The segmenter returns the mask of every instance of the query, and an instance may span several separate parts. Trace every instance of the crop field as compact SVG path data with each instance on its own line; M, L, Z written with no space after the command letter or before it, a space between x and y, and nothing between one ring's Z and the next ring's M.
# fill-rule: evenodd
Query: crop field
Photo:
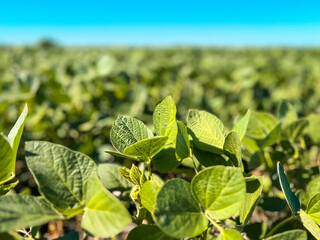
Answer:
M48 45L40 45L32 47L0 48L0 150L0 240L36 239L58 239L62 240L91 239L168 240L172 239L227 240L255 239L278 240L299 240L320 239L320 53L318 49L222 49L198 48L155 49L147 48L64 48Z

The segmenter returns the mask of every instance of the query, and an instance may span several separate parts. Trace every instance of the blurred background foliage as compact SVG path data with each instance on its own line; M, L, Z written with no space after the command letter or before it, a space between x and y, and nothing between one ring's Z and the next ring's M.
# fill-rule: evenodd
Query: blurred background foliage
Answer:
M312 120L309 125L309 137L312 141L312 146L320 142L319 134L320 112L320 49L223 49L191 48L154 49L124 48L111 49L105 48L62 48L49 44L43 43L33 47L0 47L0 129L4 132L12 127L25 103L30 107L22 140L44 140L62 144L72 149L80 151L90 156L98 162L105 162L111 157L103 152L111 149L109 137L110 127L118 115L123 114L139 118L152 128L152 113L156 105L168 95L172 95L177 105L177 119L185 121L188 108L196 108L208 111L218 116L230 131L235 120L249 109L276 114L281 101L286 98L294 107L299 117L307 117ZM22 170L25 168L23 148L21 148L17 166L19 171L26 173L20 175L21 183L32 179L29 173Z

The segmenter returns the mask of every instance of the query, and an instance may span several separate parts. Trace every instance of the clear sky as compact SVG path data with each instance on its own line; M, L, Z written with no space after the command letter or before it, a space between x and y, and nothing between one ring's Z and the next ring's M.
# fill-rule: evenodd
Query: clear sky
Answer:
M91 45L168 46L178 45L225 46L320 46L320 1L271 0L267 1L223 0L203 1L199 0L189 1L172 0L152 1L93 0L89 1L59 0L54 1L44 0L8 0L0 2L0 44L31 44L43 38L51 38L61 44L75 46Z

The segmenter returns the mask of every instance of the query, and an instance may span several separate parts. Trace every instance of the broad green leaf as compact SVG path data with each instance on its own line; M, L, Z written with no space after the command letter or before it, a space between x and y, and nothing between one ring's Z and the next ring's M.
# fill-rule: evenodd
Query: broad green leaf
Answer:
M287 127L283 128L282 133L282 138L286 140L294 140L301 136L302 135L304 130L308 125L308 120L302 119L300 119L288 125Z
M84 154L71 150L63 146L49 142L35 141L30 142L26 142L26 159L28 167L37 182L40 193L64 214L69 215L78 214L81 210L84 203L84 191L85 183L90 175L97 175L97 167L94 161Z
M176 139L176 147L175 149L176 157L178 161L182 161L190 157L190 145L188 132L187 128L183 122L179 121L177 123L178 129Z
M300 217L303 224L306 229L318 240L320 240L320 229L319 227L314 221L306 212L301 209L300 212Z
M320 129L320 115L314 114L310 114L307 118L309 122L309 124L306 130L306 132L310 137L314 143L320 143L320 133L319 135Z
M262 148L263 148L274 145L276 143L281 140L281 123L279 123L266 137L266 138L261 141L260 146Z
M307 209L306 211L309 216L319 225L320 225L320 193L318 193L312 197L308 204ZM319 189L318 191L320 191Z
M129 146L124 149L124 154L133 156L137 156L139 159L143 160L150 159L156 155L157 153L161 151L166 144L168 140L168 137L154 137L152 138L144 139Z
M17 233L13 231L9 232L6 232L0 233L0 239L7 240L27 240L25 239Z
M14 177L14 171L15 163L14 154L10 144L6 136L4 136L1 132L0 135L0 170L1 168L0 175L0 184L4 183L8 181Z
M137 157L133 156L126 155L122 153L118 152L110 151L104 151L107 153L115 157L123 158L127 159L136 160L134 161L139 161L139 159Z
M239 168L220 166L215 166L204 169L200 172L192 179L191 186L192 191L197 200L209 215L214 219L219 220L226 219L230 217L239 210L245 198L246 188L245 181L241 171Z
M129 234L127 238L127 240L173 240L176 238L172 238L167 235L163 232L155 225L139 225L139 226L133 229Z
M152 162L153 165L156 170L161 173L166 173L173 170L174 169L178 166L179 166L181 162L176 159L175 149L174 148L169 146L168 148L167 146L164 148L158 153L153 157Z
M192 194L190 188L190 184L184 180L180 179L175 179L169 181L164 184L162 188L158 194L156 202L156 207L154 213L155 220L158 227L164 232L170 236L178 238L189 238L194 237L202 233L206 229L208 225L208 221L202 212L201 208Z
M84 213L81 226L87 231L95 237L106 238L110 237L117 234L123 230L131 221L131 217L129 213L122 203L104 187L100 180L95 176L90 176L86 184L85 205Z
M297 120L298 118L297 114L295 109L289 101L285 100L283 100L280 105L278 111L278 117L284 127L285 127L289 124Z
M251 217L253 212L254 211L257 204L262 191L263 177L260 177L256 178L255 176L255 179L247 178L245 178L246 182L246 190L245 199L239 213L240 217L240 221L242 225L243 225L247 224Z
M14 163L16 158L16 157L20 141L25 123L25 120L28 112L28 108L26 104L23 111L21 114L13 127L8 135L8 140L13 150L14 157L13 155Z
M104 185L110 190L120 190L122 191L130 188L131 184L121 175L118 169L119 169L120 165L111 163L107 163L103 164L98 165L98 173L101 180Z
M125 116L119 116L112 126L110 133L110 139L112 144L119 152L123 153L124 149L133 144L144 139L153 137L153 134L150 129L145 126L144 123L137 119L133 117Z
M224 127L221 121L215 116L205 111L189 110L187 121L187 125L190 131L190 136L191 134L195 146L201 150L207 151L215 153L223 153L223 147L225 139L226 132Z
M296 230L292 230L277 234L267 238L266 240L307 240L307 235L306 231L298 229Z
M157 136L167 136L169 142L172 142L176 140L177 133L176 114L176 106L171 96L167 96L162 102L157 105L153 113L153 122Z
M227 166L228 164L225 158L219 154L212 153L210 152L204 151L194 148L193 151L193 157L204 166L207 167L218 165L222 165Z
M319 193L320 185L320 177L316 177L316 178L310 181L307 186L307 196L308 200L311 200L312 197L318 193Z
M224 153L228 156L234 165L234 166L239 167L242 165L241 150L241 143L238 135L237 132L230 132L227 136L224 143L223 150L224 148Z
M140 196L142 205L149 211L150 211L152 214L155 208L156 200L157 195L161 188L160 184L156 183L158 182L150 181L146 181L142 186L140 190Z
M282 190L285 196L287 202L289 206L294 214L298 212L300 209L300 204L299 200L295 194L291 191L290 185L285 174L282 166L280 162L278 162L277 165L277 171L281 187Z
M73 230L71 231L63 236L64 237L60 237L58 238L53 240L79 240L79 233L77 231Z
M63 219L64 218L43 199L32 196L26 195L8 195L0 198L0 232L4 232L24 228L41 225L49 222L50 221Z
M0 196L3 195L4 195L16 186L19 182L20 181L16 181L16 182L8 184L2 185L0 185Z
M224 231L218 236L217 240L243 240L243 239L240 233L237 231L233 229L224 229Z
M248 125L250 118L251 112L249 108L245 115L240 118L235 125L232 130L233 131L237 132L239 136L241 142L244 137L246 133Z
M246 133L246 136L255 139L264 139L270 133L272 129L274 129L277 124L277 119L272 115L267 113L251 111L251 114Z

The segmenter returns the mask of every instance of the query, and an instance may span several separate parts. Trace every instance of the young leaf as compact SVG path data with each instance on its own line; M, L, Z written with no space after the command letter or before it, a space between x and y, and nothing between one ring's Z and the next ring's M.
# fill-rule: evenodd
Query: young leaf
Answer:
M239 119L232 130L233 131L238 133L241 142L244 137L246 133L248 125L250 118L251 113L250 109L248 109L245 115Z
M274 129L277 124L277 120L273 115L266 113L262 112L258 112L252 111L251 114L247 129L246 136L255 139L264 139L269 134L272 129Z
M223 152L223 147L226 133L223 125L221 121L214 115L204 111L193 110L189 110L187 121L187 125L190 131L190 134L196 147L202 150L220 154Z
M245 181L242 174L241 170L237 168L221 166L215 166L204 169L200 172L192 179L191 186L192 191L197 200L205 210L213 219L218 220L226 219L230 217L239 210L243 202L245 197L246 189Z
M130 176L131 182L135 185L141 186L140 185L140 178L142 173L141 172L133 163L130 170Z
M97 167L94 161L84 154L74 151L60 145L48 142L36 141L26 142L26 159L28 167L33 175L38 185L39 190L41 194L59 209L59 211L67 215L78 214L84 202L84 185L90 175L97 175Z
M177 133L176 116L176 106L171 96L167 96L161 103L157 105L153 113L153 122L157 136L166 136L168 137L168 141L171 142L175 141Z
M218 236L217 240L243 240L243 239L240 233L237 231L233 229L226 229Z
M320 193L314 195L311 199L308 204L307 209L306 211L309 216L319 225L320 225Z
M0 185L0 196L3 195L4 195L16 186L19 182L20 181L16 181L16 182L8 184L2 185Z
M176 146L175 151L176 157L178 161L182 161L190 157L190 145L188 132L187 128L183 122L179 121L177 123L178 129L176 139Z
M23 228L41 225L49 222L50 221L63 219L64 218L43 199L32 196L26 195L8 195L0 198L0 232L15 230Z
M98 173L101 180L104 185L110 190L123 190L130 189L131 185L120 173L118 169L119 169L120 165L111 163L106 163L104 164L100 164L98 167Z
M153 225L139 225L139 226L133 229L129 234L127 238L127 240L173 240L176 238L172 238L167 235L158 228L157 226Z
M234 165L234 166L239 167L242 165L241 150L241 143L238 134L235 132L230 132L227 136L224 143L223 150L224 148L224 153L228 156Z
M150 129L145 126L144 123L137 119L133 117L125 116L119 116L112 126L110 133L110 138L111 142L116 149L120 152L123 153L124 149L133 144L144 139L153 137L153 134Z
M302 210L300 210L300 217L303 224L306 229L318 240L320 240L320 229L319 227L307 213Z
M136 156L140 159L144 160L149 159L150 159L156 155L157 153L161 151L166 144L168 140L168 137L152 137L154 138L150 138L142 140L131 145L125 148L123 153L127 155Z
M239 213L240 217L240 221L242 225L243 225L247 224L250 219L255 208L258 202L258 200L262 191L262 187L263 177L260 177L256 178L256 177L252 180L253 179L248 179L248 181L245 177L246 183L246 190L245 199Z
M282 166L280 162L278 162L277 165L277 171L281 187L282 190L285 196L287 202L289 206L294 214L298 212L300 209L300 202L299 200L293 192L291 191L290 186L290 185L285 174Z
M150 212L153 213L153 212L155 208L157 194L158 194L161 188L160 184L156 183L158 182L150 181L146 181L142 186L140 192L140 196L142 205Z
M175 179L169 181L164 184L162 188L158 194L156 202L156 207L154 213L155 220L158 227L164 232L170 236L178 238L189 238L194 237L202 233L207 227L208 221L202 213L201 209L191 192L190 185L191 184L181 179Z
M101 238L107 238L117 234L123 230L131 221L131 217L129 213L122 203L104 187L100 180L95 176L89 176L86 186L85 201L85 206L83 218L81 226L87 231L94 236Z
M307 240L307 235L306 231L298 229L299 230L292 230L277 234L267 238L266 240Z
M153 165L156 170L161 173L166 173L176 168L181 162L176 159L175 149L174 148L169 146L168 148L167 146L164 148L158 153L153 157L152 162Z

